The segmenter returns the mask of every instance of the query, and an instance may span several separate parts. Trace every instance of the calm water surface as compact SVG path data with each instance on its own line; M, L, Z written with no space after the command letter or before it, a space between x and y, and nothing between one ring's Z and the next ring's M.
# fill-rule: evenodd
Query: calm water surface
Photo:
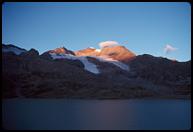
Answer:
M136 130L145 129L164 129L162 130L171 129L191 129L191 100L153 100L149 99L141 100L77 100L55 99L8 99L3 101L2 107L3 127L5 129L34 129L32 130L41 129L50 129L54 130L61 129L138 129Z

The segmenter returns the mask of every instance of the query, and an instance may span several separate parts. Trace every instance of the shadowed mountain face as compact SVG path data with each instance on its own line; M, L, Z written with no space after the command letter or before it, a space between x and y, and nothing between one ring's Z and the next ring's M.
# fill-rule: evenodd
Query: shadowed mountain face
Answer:
M8 53L9 52L10 54L10 52L14 54L18 55L22 53L28 51L26 50L11 44L7 45L2 44L2 50L5 54L5 52Z
M24 98L91 98L95 99L102 98L136 98L151 97L158 98L156 97L169 98L190 98L191 90L191 61L185 62L180 62L169 60L165 58L151 56L146 54L137 56L132 52L122 46L105 47L100 50L89 48L73 52L65 48L58 48L54 50L50 50L40 55L37 50L33 49L28 51L12 45L2 45L2 67L3 75L2 73L3 85L3 98L11 98L15 97Z

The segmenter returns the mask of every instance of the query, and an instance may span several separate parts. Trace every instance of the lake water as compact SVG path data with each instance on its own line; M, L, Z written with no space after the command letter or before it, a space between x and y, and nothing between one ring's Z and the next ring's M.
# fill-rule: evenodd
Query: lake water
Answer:
M70 129L78 130L83 129L111 129L142 130L159 129L163 130L170 129L174 130L177 129L191 129L191 100L153 100L149 99L125 100L77 100L55 99L8 99L3 101L2 107L3 127L4 129L33 130L49 129L53 130Z

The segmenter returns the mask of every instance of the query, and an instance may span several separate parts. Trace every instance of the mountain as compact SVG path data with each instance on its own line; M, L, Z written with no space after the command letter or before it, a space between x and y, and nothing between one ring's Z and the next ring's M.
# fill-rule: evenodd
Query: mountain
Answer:
M2 50L2 66L3 98L71 98L104 99L117 98L121 99L150 97L155 98L191 98L191 61L185 62L172 61L166 58L152 56L147 54L141 55L136 55L131 51L122 46L105 47L100 50L92 48L88 48L77 51L71 51L64 47L47 51L40 55L37 50L33 49L28 51L15 46L9 46L3 45ZM3 52L10 47L14 47L24 52L15 55L15 51Z
M60 47L62 48L57 48L53 50L48 51L49 53L62 54L68 54L75 55L73 51L69 50L64 47Z
M92 48L88 48L81 50L75 52L76 56L96 56L103 57L104 59L104 57L108 58L107 57L115 60L120 61L126 62L132 60L136 55L123 46L119 46L115 45L117 46L107 46L99 50L99 49Z
M2 44L2 52L11 52L17 55L22 54L20 53L26 52L26 50L18 47L14 45L10 44L8 45Z
M75 51L75 55L78 56L98 56L100 51L94 48L90 47L82 50Z
M128 66L123 63L118 61L119 60L115 60L110 57L101 56L97 56L96 52L97 53L99 53L96 49L92 48L89 48L81 50L74 52L72 52L76 54L71 54L66 51L71 51L65 48L62 48L66 50L58 50L58 47L57 50L51 50L44 53L41 56L48 59L54 59L73 60L77 60L81 62L84 66L84 69L95 74L97 74L101 73L101 70L105 70L104 69L108 71L106 68L100 66L101 63L111 63L109 64L110 66L108 67L115 67L115 66L121 69L128 71ZM58 51L60 52L55 52Z
M73 51L69 50L64 47L60 47L62 48L55 48L57 49L47 51L42 54L41 55L42 58L52 60L53 59L52 56L60 56L64 54L71 55L75 55L75 53Z
M31 58L34 57L38 57L39 56L39 52L36 50L32 48L33 49L28 50L30 51L22 52L20 55L22 56Z
M128 49L123 46L112 46L110 47L106 47L102 48L101 52L100 52L99 56L107 56L116 60L126 62L132 60L134 58L135 58L136 55L132 52L128 50Z
M140 55L130 62L129 63L130 66L132 71L135 72L140 77L155 83L156 84L164 85L162 84L168 85L172 87L172 85L174 86L179 85L183 85L187 84L190 85L191 81L191 61L185 62L181 62L173 61L165 58L150 56L152 55L143 54L145 55Z

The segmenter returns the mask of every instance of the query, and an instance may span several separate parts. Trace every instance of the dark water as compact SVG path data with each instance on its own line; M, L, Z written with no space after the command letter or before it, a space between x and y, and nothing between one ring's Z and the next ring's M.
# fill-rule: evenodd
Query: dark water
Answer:
M57 99L53 100L49 99L10 99L3 101L2 113L3 121L3 128L6 129L57 129L139 129L137 130L144 129L191 129L191 100L73 100Z

